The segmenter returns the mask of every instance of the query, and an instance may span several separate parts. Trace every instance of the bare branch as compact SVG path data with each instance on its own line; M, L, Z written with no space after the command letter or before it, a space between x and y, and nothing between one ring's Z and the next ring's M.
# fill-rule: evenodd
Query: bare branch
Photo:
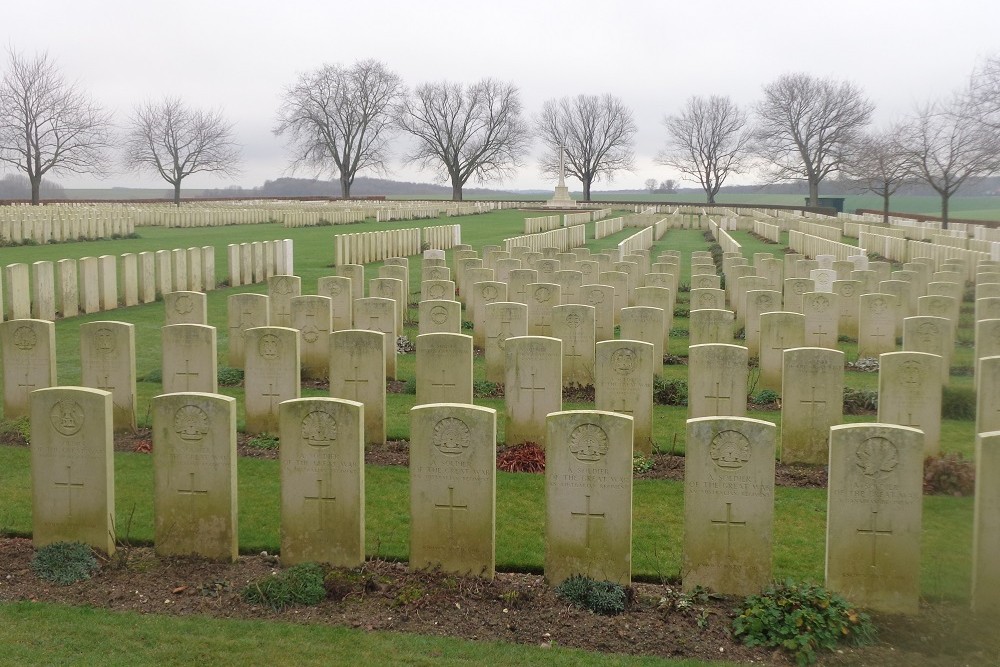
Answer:
M530 133L523 119L519 90L514 84L485 79L468 87L446 82L429 83L419 86L396 107L397 124L416 139L417 145L404 161L436 171L441 180L451 180L454 200L461 201L463 186L474 176L479 182L510 177L519 166L528 148Z
M713 96L706 98L694 96L689 99L679 115L666 117L664 123L668 132L668 146L656 157L659 163L672 167L689 176L699 183L706 193L708 203L715 203L715 196L729 175L742 172L747 166L752 136L747 111L740 109L729 97Z
M816 205L819 184L827 176L841 168L845 148L853 143L859 132L868 124L875 106L854 84L813 77L805 73L784 75L764 88L764 99L757 107L758 124L756 138L760 154L771 166L773 180L801 179L809 182L810 204Z
M883 198L883 215L886 223L888 219L890 197L903 185L911 183L915 180L903 144L902 128L897 125L883 131L863 134L846 150L842 170L848 177L854 181L858 189L875 194Z
M559 148L564 147L566 159L566 173L582 181L584 201L589 201L592 183L603 177L612 180L615 172L621 170L634 170L633 138L637 130L632 111L618 98L608 94L602 96L582 95L547 101L535 122L538 134L548 149L540 162L541 172L552 175L559 175Z
M190 109L178 98L164 98L160 103L145 102L134 109L124 147L124 163L127 168L154 172L174 187L174 202L179 205L181 183L186 177L196 173L216 173L233 177L239 173L240 147L234 142L232 126L219 111L206 111Z
M358 62L348 68L338 65L325 65L314 71L302 74L297 82L286 90L274 134L288 137L288 145L293 154L292 169L307 167L337 175L341 183L342 196L350 198L350 189L358 173L367 170L385 174L388 157L388 143L394 130L392 112L403 92L402 79L379 61L370 59Z
M46 54L36 55L32 60L10 50L8 68L0 85L0 163L5 163L26 174L31 185L32 203L38 205L41 182L45 174L63 172L104 174L108 165L107 150L111 144L111 118L81 90L64 79L57 66Z

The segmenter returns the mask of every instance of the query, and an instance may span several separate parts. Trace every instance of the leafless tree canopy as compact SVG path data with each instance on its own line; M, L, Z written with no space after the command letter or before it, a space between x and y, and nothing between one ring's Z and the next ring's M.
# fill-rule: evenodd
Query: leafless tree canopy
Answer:
M966 108L974 118L994 131L1000 132L1000 55L994 55L986 60L972 75L969 90L969 103Z
M668 134L668 146L657 158L659 163L672 167L696 180L706 192L708 204L715 203L715 196L729 175L740 172L746 167L752 136L747 112L741 109L728 97L714 95L707 98L695 96L689 99L679 115L667 116L664 121Z
M840 169L845 149L854 142L857 136L868 123L874 110L874 105L857 86L851 83L818 78L802 73L784 75L764 88L764 98L757 108L758 124L756 138L761 156L772 165L773 180L799 179L808 181L811 206L817 203L819 183L827 176Z
M99 108L84 92L64 79L57 66L45 53L30 59L11 50L7 69L0 84L0 161L26 174L30 182L32 204L38 204L41 183L44 176L61 172L103 174L107 165L106 152L110 145L110 116Z
M416 147L405 159L410 163L435 170L441 179L452 183L454 201L462 201L462 188L472 176L480 182L508 177L519 166L528 148L530 133L523 119L519 91L514 84L485 79L471 86L441 82L423 84L403 99L396 109L396 118L400 127L416 139Z
M582 181L584 201L590 201L592 183L603 177L611 180L616 170L634 170L633 144L636 127L632 110L617 97L607 94L602 96L584 95L546 101L536 122L537 132L548 149L539 164L544 174L559 175L559 146L565 149L566 173Z
M166 98L160 102L147 102L134 109L125 143L124 160L126 167L158 173L165 181L174 186L174 202L179 205L182 180L191 174L207 172L233 176L239 173L240 147L234 142L232 125L217 111L190 110L179 98Z
M302 166L339 175L343 197L350 197L350 190L357 174L365 169L384 174L393 126L392 111L403 91L402 79L379 61L370 59L359 62L348 68L338 65L326 65L314 71L301 75L298 81L285 92L274 134L287 136L293 156L292 169Z
M884 131L867 133L860 136L849 148L845 156L843 171L854 181L861 190L873 193L883 198L883 219L888 222L889 204L890 198L900 187L913 180L903 143L902 128L898 125Z
M908 164L914 175L926 183L940 195L942 203L941 220L947 227L949 198L970 178L988 175L1000 169L1000 143L997 132L982 122L968 107L969 102L965 95L958 95L946 102L930 103L919 109L913 119L903 130L903 145Z

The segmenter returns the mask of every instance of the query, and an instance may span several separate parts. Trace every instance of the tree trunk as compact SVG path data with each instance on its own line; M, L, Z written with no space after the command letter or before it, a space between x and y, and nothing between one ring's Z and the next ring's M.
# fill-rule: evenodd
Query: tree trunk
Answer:
M342 198L346 199L350 199L350 191L352 183L350 179L346 176L342 175L340 179L341 188L342 192Z
M583 189L583 202L590 202L591 198L591 185L592 179L586 177L582 179Z
M452 201L459 202L463 201L463 184L456 179L454 177L452 180L453 194Z
M707 190L707 204L712 205L716 204L715 203L715 193L710 190Z
M179 179L174 185L174 205L178 207L180 206L181 200L180 194L181 190L181 182Z
M890 208L890 195L888 191L883 192L883 222L888 225L888 221Z
M818 206L818 197L819 181L811 178L809 180L809 206L815 207Z
M950 194L944 192L941 196L942 200L941 205L941 209L942 229L948 229L948 210Z
M31 204L36 206L40 204L40 192L41 176L36 177L29 177L31 189Z

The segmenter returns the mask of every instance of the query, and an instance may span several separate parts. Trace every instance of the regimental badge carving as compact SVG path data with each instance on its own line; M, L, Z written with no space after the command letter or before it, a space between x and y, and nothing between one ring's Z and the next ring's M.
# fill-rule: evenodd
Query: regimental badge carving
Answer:
M594 305L598 304L603 303L605 296L603 290L590 290L589 296L590 304Z
M850 298L854 296L856 292L856 288L855 285L847 283L840 286L840 295L844 297Z
M773 298L769 294L759 295L757 302L762 309L771 307L773 303Z
M573 312L567 316L566 321L567 325L573 328L577 328L582 324L582 319L579 313Z
M914 386L918 386L923 381L924 375L924 371L922 363L918 361L907 361L902 364L902 371L901 373L904 384Z
M453 456L460 454L469 448L471 440L471 433L469 427L460 419L452 417L446 417L436 423L433 430L433 444L437 450L446 455Z
M491 302L496 300L499 294L498 289L493 285L487 285L482 288L481 293L482 298L486 301L490 301Z
M101 328L94 333L94 347L97 352L103 354L111 354L115 349L115 338L111 329L105 328Z
M792 289L794 293L798 295L803 295L806 291L806 286L802 281L797 281L793 283Z
M315 447L326 447L337 441L338 427L335 418L328 412L318 410L308 413L301 422L301 437L306 444Z
M430 317L433 322L438 325L444 324L448 318L448 313L447 308L440 306L434 306L430 312Z
M432 285L429 290L429 295L434 299L439 299L444 296L445 288L440 285Z
M267 359L276 359L280 356L279 349L279 340L277 336L273 334L265 334L260 339L258 343L258 350L260 355Z
M289 280L286 278L278 278L274 283L274 293L285 295L291 293L291 286Z
M884 298L880 297L877 297L871 301L870 306L870 312L875 315L880 315L886 312L888 306Z
M185 295L181 295L174 300L174 308L177 313L184 314L190 313L194 307L193 299L189 296Z
M599 426L595 424L584 424L575 428L570 436L570 451L580 462L596 462L603 458L608 450L609 439L605 431Z
M732 430L726 430L718 433L712 440L709 450L709 456L718 467L725 469L740 469L749 462L751 455L751 449L749 441L742 433Z
M315 343L320 338L320 330L311 323L302 329L302 336L303 340L309 343Z
M894 470L898 464L898 451L895 445L885 438L877 436L865 440L858 447L856 454L856 464L865 476L874 479L882 477Z
M392 298L393 294L393 290L391 284L387 282L380 282L378 291L380 296L384 298Z
M710 305L714 305L715 299L713 294L703 293L699 295L699 304L705 306Z
M189 404L178 409L174 417L174 431L183 441L194 442L201 441L209 431L209 419L207 413L198 406Z
M946 313L947 309L946 305L942 301L934 299L930 303L929 309L932 315L938 316L942 315Z
M430 279L438 280L443 278L443 272L438 268L433 268L429 273Z
M60 400L55 403L50 412L50 420L56 431L65 436L71 436L80 431L85 422L85 414L83 408L78 402L71 400Z
M31 327L25 326L21 326L16 329L13 334L12 339L14 346L23 351L32 350L37 343L37 335Z
M638 364L638 356L633 349L623 347L613 352L610 360L612 369L620 375L629 375L634 371Z
M929 344L942 334L937 324L926 322L921 324L917 328L916 333L921 342L925 344Z
M824 313L828 311L830 307L830 301L828 297L820 296L813 299L813 310L818 313Z
M334 282L328 284L328 293L331 297L335 297L340 296L342 292L342 288L338 283Z
M533 296L536 301L541 303L548 302L551 297L551 289L547 287L538 287L534 292Z

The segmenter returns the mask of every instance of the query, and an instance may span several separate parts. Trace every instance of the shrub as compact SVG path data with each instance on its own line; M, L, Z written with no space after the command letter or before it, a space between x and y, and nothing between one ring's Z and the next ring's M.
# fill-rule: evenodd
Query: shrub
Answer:
M244 371L240 369L226 366L218 367L217 376L218 384L221 386L237 386L242 383L244 376Z
M474 324L472 321L464 320L461 323L461 329L464 330L474 330Z
M874 390L855 389L848 387L844 387L843 394L843 411L847 414L862 414L868 411L875 411L878 407L878 392Z
M248 447L267 450L275 450L279 448L279 441L278 437L267 433L263 433L252 436L245 442Z
M292 605L316 605L325 598L324 573L321 567L315 563L301 563L276 574L267 576L250 583L243 591L243 597L247 602L266 605L277 611L284 609Z
M783 584L772 587L761 594L747 597L733 624L734 635L741 638L746 645L781 648L792 654L800 666L816 663L818 649L833 650L839 640L847 640L856 645L872 643L876 630L868 615L853 609L844 598L817 585L788 580Z
M414 395L416 394L416 378L408 378L405 382L402 394L403 393Z
M754 404L761 405L769 405L777 402L781 398L779 394L773 390L769 389L763 389L752 395L751 400Z
M545 452L538 444L530 442L508 447L497 455L497 469L508 472L518 472L541 473L545 471Z
M144 382L158 383L162 383L162 369L157 368L150 371L144 375L140 380Z
M685 380L677 379L666 379L660 376L654 376L653 387L653 399L655 404L683 406L688 404L688 385Z
M639 474L651 471L654 468L655 464L654 460L641 454L634 454L633 459L633 473Z
M944 386L942 394L942 405L941 416L948 419L965 420L975 420L976 398L975 390L970 387L954 387Z
M674 317L686 318L690 316L690 308L685 306L675 306L674 313Z
M502 391L500 385L497 383L484 380L473 380L473 390L475 398L494 398L502 396Z
M16 419L4 419L0 420L0 443L22 445L27 445L30 441L30 420L28 416L23 416Z
M37 550L31 562L32 569L37 576L42 579L58 585L67 585L90 578L91 574L98 569L98 563L90 546L77 542L57 542L42 547Z
M975 491L975 466L973 461L965 460L960 453L949 453L938 457L928 457L924 464L924 471L923 490L924 494L936 495L971 496Z
M564 581L555 588L557 596L578 607L583 608L602 615L616 615L625 611L627 596L625 587L611 581L596 581L581 575L574 575Z

